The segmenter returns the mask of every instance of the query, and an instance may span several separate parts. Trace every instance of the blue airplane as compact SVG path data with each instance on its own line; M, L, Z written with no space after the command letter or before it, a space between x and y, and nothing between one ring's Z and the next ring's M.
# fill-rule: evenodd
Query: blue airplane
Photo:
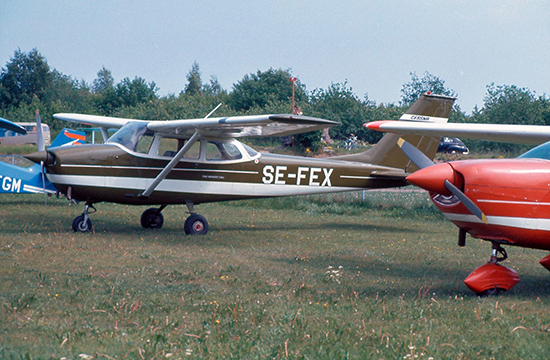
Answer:
M48 180L45 175L40 164L35 164L27 168L9 164L0 161L0 193L14 193L21 194L36 193L55 194L57 190ZM69 129L64 129L56 138L49 148L85 143L85 132ZM0 127L20 133L25 134L25 129L13 122L0 118ZM39 150L44 150L44 144L41 131L41 121L40 116L37 111L37 141Z

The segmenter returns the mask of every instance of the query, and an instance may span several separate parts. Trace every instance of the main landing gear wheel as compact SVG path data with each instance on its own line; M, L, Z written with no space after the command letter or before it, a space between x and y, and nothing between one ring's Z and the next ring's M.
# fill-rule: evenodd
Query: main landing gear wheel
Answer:
M93 231L92 230L92 225L91 221L89 217L90 212L89 211L90 208L94 210L92 213L96 211L96 210L93 206L93 205L87 203L85 206L85 209L82 215L79 216L74 219L72 224L72 228L74 232L79 232L84 233Z
M187 235L205 235L208 231L208 223L205 217L201 215L197 214L193 214L187 218L184 226L184 230Z
M142 213L141 220L141 224L143 228L148 229L160 229L163 225L164 219L160 209L153 208L149 208Z

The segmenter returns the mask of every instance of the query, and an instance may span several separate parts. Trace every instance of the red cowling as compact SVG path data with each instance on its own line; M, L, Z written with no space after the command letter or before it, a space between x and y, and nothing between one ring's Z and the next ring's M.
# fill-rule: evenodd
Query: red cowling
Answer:
M406 179L413 184L421 188L434 193L446 195L450 195L450 191L445 188L445 180L449 181L456 186L460 188L463 184L457 184L457 181L453 167L448 162L424 168L417 171L408 176Z
M540 261L539 263L548 270L550 271L550 255L547 256L541 260Z
M495 288L502 289L507 291L518 283L520 280L519 276L516 270L512 269L493 263L488 263L481 266L472 272L464 281L467 286L473 291L478 294Z

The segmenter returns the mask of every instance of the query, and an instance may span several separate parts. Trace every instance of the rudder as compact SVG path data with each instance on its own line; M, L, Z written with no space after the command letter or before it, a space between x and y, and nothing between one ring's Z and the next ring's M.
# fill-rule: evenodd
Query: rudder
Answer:
M378 143L368 150L362 153L336 157L337 159L342 160L361 162L402 169L406 172L412 173L418 169L401 150L397 143L400 138L402 138L411 144L416 147L432 160L435 156L440 141L440 137L431 137L419 135L411 135L389 134L384 135ZM456 98L425 93L401 116L400 121L432 122L447 123L454 102Z

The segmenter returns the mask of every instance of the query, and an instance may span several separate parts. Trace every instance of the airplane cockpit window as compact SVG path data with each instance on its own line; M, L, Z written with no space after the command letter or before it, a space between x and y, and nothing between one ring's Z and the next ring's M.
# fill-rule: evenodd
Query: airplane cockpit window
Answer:
M166 157L174 157L182 147L186 144L188 140L184 139L165 137L161 137L155 154ZM200 141L194 143L188 151L183 155L183 159L192 160L198 160L200 156Z
M255 150L249 146L245 144L242 144L244 148L247 152L250 157L253 158L255 157L260 154Z
M152 133L147 133L147 123L141 122L129 122L123 126L108 139L105 143L117 143L132 151L147 153L152 142Z
M546 143L540 145L534 148L519 156L518 158L535 158L547 160L550 160L550 142L546 142Z
M205 162L227 162L244 161L249 159L258 157L259 153L245 145L235 140L212 140L202 139L195 142L182 156L182 160ZM173 157L183 148L184 148L189 140L161 136L157 136L150 147L150 153L152 156Z

